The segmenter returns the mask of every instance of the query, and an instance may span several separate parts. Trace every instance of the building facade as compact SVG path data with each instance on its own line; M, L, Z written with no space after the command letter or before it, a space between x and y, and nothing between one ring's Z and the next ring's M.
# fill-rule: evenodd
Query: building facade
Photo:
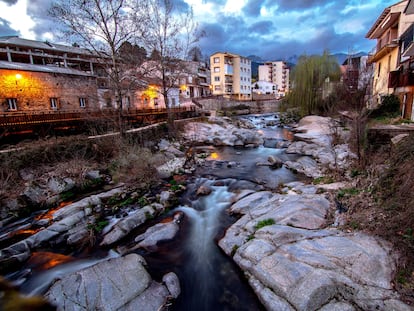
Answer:
M239 55L225 52L219 52L210 56L210 67L211 77L212 95L218 95L239 100L251 100L251 61L247 58L243 57Z
M259 81L253 83L252 86L252 92L258 94L263 94L267 95L272 94L276 97L277 93L278 93L277 89L277 85L273 83L272 82L259 80Z
M290 80L290 71L289 67L286 62L282 61L273 61L271 62L265 62L264 65L260 65L258 69L259 81L267 81L277 85L277 96L280 98L285 96L289 92L290 86L289 82Z
M49 111L87 109L95 109L115 106L115 101L112 92L108 92L107 78L101 64L95 55L81 48L23 39L14 36L10 37L0 37L0 112Z
M210 70L204 62L189 61L185 62L186 66L186 72L182 74L182 78L180 80L180 94L183 103L194 98L205 97L211 95L211 91L210 86L211 81Z
M412 58L414 54L412 44L413 39L414 7L413 2L408 0L398 2L384 9L382 13L377 19L366 35L367 39L376 39L377 43L375 48L370 54L367 62L373 64L374 68L372 96L373 94L373 106L380 104L383 96L391 94L397 95L400 99L402 106L402 117L413 119L413 96L414 78L412 74L414 66Z

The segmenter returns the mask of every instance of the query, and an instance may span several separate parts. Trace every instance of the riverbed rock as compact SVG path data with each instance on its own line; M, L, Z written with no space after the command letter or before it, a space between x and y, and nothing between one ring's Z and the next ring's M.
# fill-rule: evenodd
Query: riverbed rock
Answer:
M230 123L227 119L221 118L210 118L209 123L193 122L186 124L184 134L184 138L191 141L202 144L220 146L249 146L256 147L263 145L264 141L262 135L252 130L237 127Z
M106 310L110 311L115 310L160 310L167 300L172 294L177 295L178 290L174 288L173 293L170 293L167 287L152 280L150 276L143 266L144 261L142 257L136 254L130 254L124 257L113 258L64 277L54 283L48 291L45 296L52 304L56 305L58 310Z
M175 174L177 174L184 170L185 158L174 158L160 166L156 168L157 171L160 178L165 179L169 178Z
M282 167L283 165L283 160L282 160L278 157L274 155L270 155L267 160L270 164L272 168L276 169Z
M103 246L111 245L118 241L129 234L132 230L143 224L146 220L154 217L164 211L164 207L162 204L154 203L143 207L135 211L128 216L118 221L112 228L104 237L100 245Z
M323 176L323 173L318 164L313 158L307 156L304 156L300 157L294 161L287 161L284 163L286 167L295 172L301 173L309 177L313 178L317 178Z
M139 243L133 248L139 248L141 247L154 252L157 248L156 246L159 242L173 239L179 230L178 224L174 221L169 221L171 222L157 224L147 229L144 233L139 235L135 238L135 242Z
M204 196L208 195L212 192L212 188L206 185L201 185L197 190L196 192L197 196Z
M181 289L179 280L176 274L172 272L171 272L164 275L162 280L165 285L173 298L178 298L181 292Z
M404 310L409 307L398 299L398 295L393 289L392 282L397 260L391 254L391 247L386 242L362 233L348 233L332 228L326 227L326 217L331 204L322 194L304 193L300 190L302 185L291 184L290 194L268 194L268 198L246 208L235 208L244 215L227 230L225 235L219 242L220 247L237 263L247 276L251 286L267 310L326 310L329 305L334 310L372 310L392 310L388 307L395 302L399 305L393 310ZM232 205L235 206L247 206L247 197ZM263 226L258 225L268 220L274 220Z

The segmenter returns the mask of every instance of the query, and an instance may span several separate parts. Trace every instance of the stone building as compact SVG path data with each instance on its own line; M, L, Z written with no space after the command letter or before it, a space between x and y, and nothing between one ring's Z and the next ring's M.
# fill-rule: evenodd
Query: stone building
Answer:
M99 59L88 51L81 48L23 39L14 36L12 37L0 37L0 111L5 112L52 111L63 110L94 109L114 106L115 101L112 94L109 90L107 78Z

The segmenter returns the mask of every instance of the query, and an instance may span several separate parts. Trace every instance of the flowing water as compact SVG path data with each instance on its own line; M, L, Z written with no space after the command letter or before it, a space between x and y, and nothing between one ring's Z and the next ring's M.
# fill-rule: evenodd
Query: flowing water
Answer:
M264 310L248 284L240 269L221 250L216 243L224 235L226 228L237 220L225 211L231 204L237 191L243 189L261 190L266 187L275 188L280 184L296 180L298 177L285 168L272 169L268 166L257 166L257 163L266 163L269 156L276 156L284 161L294 157L285 154L283 150L274 147L277 142L291 138L290 133L285 129L277 126L277 117L269 115L267 116L249 116L266 140L266 146L273 145L273 148L261 147L257 148L201 147L199 151L209 154L204 166L199 168L188 182L186 193L181 197L181 204L164 217L170 217L173 212L181 211L185 215L180 225L180 231L172 241L159 243L157 252L150 252L141 249L136 251L147 260L149 273L159 282L165 273L173 271L179 276L182 292L169 310ZM17 281L23 293L42 294L55 278L92 265L98 262L118 255L112 251L103 253L96 250L93 255L82 259L50 253L35 253L24 269L8 277ZM210 195L198 197L195 193L202 184L212 189ZM36 260L36 256L42 259Z

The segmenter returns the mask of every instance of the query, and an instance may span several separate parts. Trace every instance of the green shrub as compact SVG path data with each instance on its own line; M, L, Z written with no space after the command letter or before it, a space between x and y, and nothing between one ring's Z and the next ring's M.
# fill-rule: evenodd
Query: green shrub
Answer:
M381 104L375 109L371 112L370 117L373 118L378 118L385 117L394 118L399 116L400 114L400 102L398 97L392 94L391 95L387 95L383 97Z
M260 221L255 225L255 229L257 230L266 226L272 225L275 224L275 220L270 218L269 219L265 219Z

